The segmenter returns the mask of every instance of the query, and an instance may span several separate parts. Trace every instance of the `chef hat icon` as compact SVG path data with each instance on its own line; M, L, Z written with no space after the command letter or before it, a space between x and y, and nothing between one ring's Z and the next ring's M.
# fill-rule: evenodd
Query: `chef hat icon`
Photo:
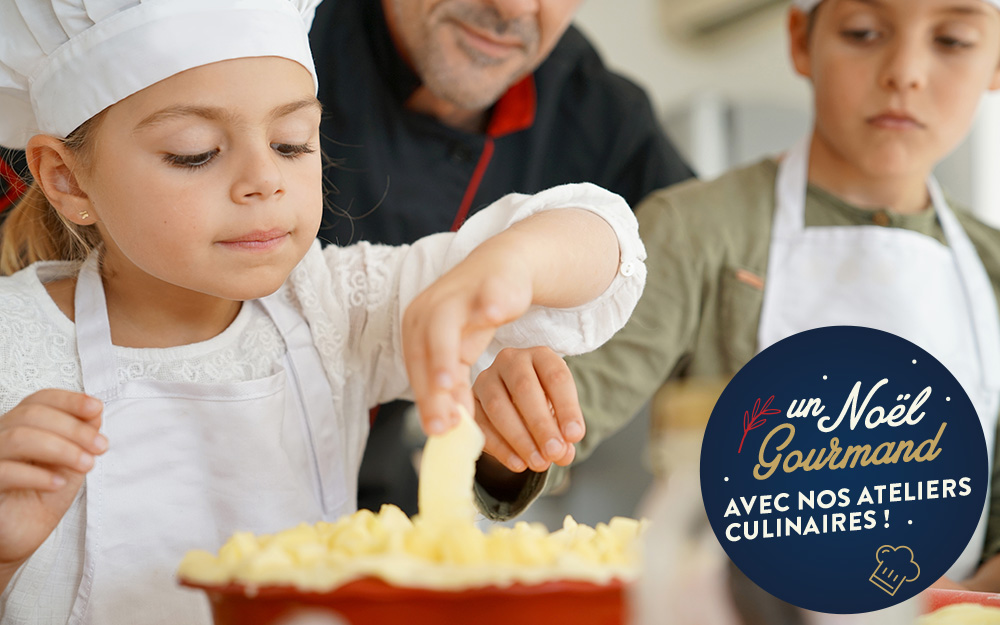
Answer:
M905 546L895 547L884 545L877 549L876 558L878 565L870 578L871 582L892 596L904 582L917 580L920 573L920 567L914 560L914 555L911 549Z

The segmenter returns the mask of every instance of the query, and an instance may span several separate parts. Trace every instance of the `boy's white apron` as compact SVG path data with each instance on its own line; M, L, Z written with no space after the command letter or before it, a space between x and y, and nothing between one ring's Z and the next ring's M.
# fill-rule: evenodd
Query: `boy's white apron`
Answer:
M976 407L983 429L992 466L994 440L1000 399L1000 325L993 288L976 251L947 204L935 180L928 180L928 189L948 244L943 245L929 236L903 229L874 226L829 227L803 227L810 142L806 139L790 151L780 165L776 183L776 204L758 338L760 351L791 334L828 325L858 325L888 331L917 344L941 361L958 379ZM986 508L970 543L947 575L962 580L974 572L983 548L986 525Z
M208 605L200 592L178 587L174 575L184 553L191 549L217 550L233 531L272 532L304 522L332 519L353 510L354 503L348 501L344 475L320 475L315 449L343 449L336 426L330 427L333 398L307 325L299 313L275 295L261 301L279 330L287 346L284 368L265 379L233 384L166 383L148 380L121 383L117 378L104 293L95 255L81 269L75 299L77 338L85 392L105 401L102 430L111 445L86 478L86 548L82 581L69 624L210 624Z

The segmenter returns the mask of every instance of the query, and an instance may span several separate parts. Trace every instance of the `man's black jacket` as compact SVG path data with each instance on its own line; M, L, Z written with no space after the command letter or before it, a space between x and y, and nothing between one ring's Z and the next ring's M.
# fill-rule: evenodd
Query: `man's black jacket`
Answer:
M327 171L333 205L352 216L327 215L320 237L325 241L342 244L363 240L392 244L408 243L423 236L453 229L467 216L509 192L532 193L563 183L590 182L618 193L633 207L649 192L693 176L656 121L647 96L639 87L606 69L598 55L578 30L571 27L537 71L511 88L492 109L487 133L475 134L449 128L433 118L404 109L404 103L421 81L399 56L390 37L379 0L327 0L319 6L311 34L324 109L323 150L338 164Z
M387 28L380 0L326 0L319 8L310 34L325 114L322 126L324 151L336 164L326 170L329 199L336 209L326 215L319 235L325 243L346 244L361 240L392 244L408 243L426 235L456 229L466 217L507 193L534 193L562 183L591 182L618 193L633 207L648 193L693 176L658 125L646 94L630 81L609 71L581 33L571 26L539 69L512 87L491 109L486 133L468 133L445 126L434 118L406 110L404 103L420 85L420 79L398 54ZM361 470L358 506L377 510L380 503L394 503L410 514L416 513L416 476L400 441L402 401L383 407L374 423Z

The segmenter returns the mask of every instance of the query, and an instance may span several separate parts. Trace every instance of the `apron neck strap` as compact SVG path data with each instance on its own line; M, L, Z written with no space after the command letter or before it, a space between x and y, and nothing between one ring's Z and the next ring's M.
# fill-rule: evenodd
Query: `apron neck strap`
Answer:
M960 271L963 289L969 302L982 370L984 386L996 392L1000 390L1000 312L997 305L996 294L991 281L973 244L950 208L942 190L933 175L928 181L928 188L937 216Z
M112 347L111 336L104 290L99 271L100 252L94 251L87 258L80 270L74 295L77 348L80 359L84 391L103 400L112 399L117 385L117 368Z
M288 300L290 296L287 286L283 285L276 292L257 300L267 313L287 344L291 336L301 329L305 329L311 343L311 336L308 332L308 327L302 316L295 311L292 305Z
M779 164L776 186L775 211L772 236L781 238L798 234L804 230L804 210L808 181L809 153L812 139L807 135L790 149Z
M787 151L779 165L776 183L775 214L773 222L774 234L783 236L800 234L804 229L805 204L808 186L809 160L811 148L811 135L806 135ZM936 212L950 246L955 238L964 238L964 231L953 216L939 184L934 177L930 176L926 183L933 210Z
M114 354L104 288L99 270L100 264L99 253L95 251L88 256L79 273L74 297L77 346L81 364L84 391L103 400L113 399L118 394L117 362ZM277 292L259 300L277 327L289 349L311 345L311 334L303 318L294 312L289 303L283 299L287 296L284 287Z

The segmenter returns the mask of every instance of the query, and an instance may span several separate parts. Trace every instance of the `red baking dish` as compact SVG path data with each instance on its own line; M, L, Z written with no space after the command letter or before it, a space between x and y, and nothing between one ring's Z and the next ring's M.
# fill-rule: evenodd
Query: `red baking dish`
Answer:
M624 584L617 581L601 584L573 581L556 581L533 585L516 584L508 587L487 587L450 591L394 587L376 578L364 578L325 593L311 593L288 587L263 587L250 597L243 585L207 586L181 581L183 585L204 590L210 599L215 625L279 625L295 619L315 615L319 623L362 625L433 625L474 623L478 625L510 625L514 623L544 623L548 625L622 625L627 621Z
M924 603L924 610L927 614L945 606L960 603L971 603L1000 608L1000 594L959 590L951 590L930 588L921 593Z

